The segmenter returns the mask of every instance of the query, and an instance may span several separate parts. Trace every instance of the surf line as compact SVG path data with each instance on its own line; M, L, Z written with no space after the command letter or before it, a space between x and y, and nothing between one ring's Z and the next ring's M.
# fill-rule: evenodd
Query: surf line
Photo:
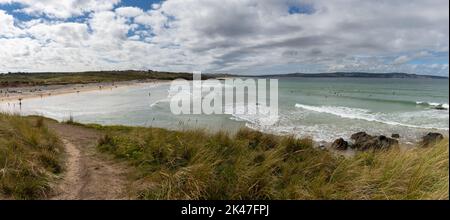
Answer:
M216 79L201 80L201 72L194 72L192 84L186 80L182 79L174 80L171 85L170 91L175 93L170 100L170 111L175 115L206 114L204 115L219 114L256 115L268 117L264 122L266 125L272 125L276 123L278 119L278 79L257 79L249 78L245 79L235 78L226 79L221 81ZM231 108L225 108L224 103L229 106L231 103ZM266 87L269 82L269 88Z

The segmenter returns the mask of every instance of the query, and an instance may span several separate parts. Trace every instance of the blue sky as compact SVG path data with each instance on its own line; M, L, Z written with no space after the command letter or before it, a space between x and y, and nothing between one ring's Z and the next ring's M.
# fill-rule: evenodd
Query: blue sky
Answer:
M27 6L19 2L10 2L12 3L5 4L1 4L0 6L0 10L4 10L13 15L19 20L26 21L26 20L30 20L35 18L44 17L41 15L30 15L26 13L20 12L20 8L21 10ZM123 0L113 7L116 7L114 8L123 7L127 7L127 6L140 8L144 10L151 10L154 3L158 4L162 2L161 0ZM88 17L87 16L81 16L79 17L86 18Z
M161 3L161 0L124 0L118 5L121 6L129 6L138 7L145 10L150 10L152 5L153 4L157 3Z
M147 0L48 0L44 3L37 0L0 0L0 72L29 71L71 71L125 69L149 69L171 71L201 71L223 73L257 74L303 72L309 73L343 71L402 72L448 76L448 39L449 31L448 0L427 1L413 0L387 1L339 0L335 1L317 0L169 0L165 1Z

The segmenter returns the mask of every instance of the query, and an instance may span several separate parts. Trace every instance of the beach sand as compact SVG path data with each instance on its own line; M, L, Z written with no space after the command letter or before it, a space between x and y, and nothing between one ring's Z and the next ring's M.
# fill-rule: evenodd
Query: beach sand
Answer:
M40 86L16 87L6 87L0 88L0 102L14 102L23 100L28 99L45 97L59 95L92 91L101 90L108 90L125 87L138 86L144 83L163 83L168 81L158 80L152 80L138 81L134 80L136 81L110 82L79 84L56 85Z

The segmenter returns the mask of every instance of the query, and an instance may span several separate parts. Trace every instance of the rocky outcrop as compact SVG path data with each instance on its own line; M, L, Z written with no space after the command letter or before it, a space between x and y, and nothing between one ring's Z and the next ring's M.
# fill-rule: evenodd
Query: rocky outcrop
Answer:
M334 149L339 150L347 150L349 146L349 143L342 138L340 138L336 140L332 143L331 147Z
M327 145L332 149L343 151L347 150L349 148L362 151L375 150L385 150L400 146L399 145L400 134L396 133L391 134L391 137L387 137L383 135L376 136L370 135L365 132L359 132L351 135L351 141L347 141L342 138L336 139L331 145ZM435 133L431 132L424 136L423 137L420 143L421 146L426 147L431 147L443 140L445 136L439 133Z
M351 138L354 142L352 146L352 148L356 148L355 149L364 151L369 150L379 150L390 149L390 148L398 146L399 143L398 140L384 136L384 135L377 136L373 136L368 134L364 132L359 132L352 135Z
M372 136L367 134L366 132L360 132L353 134L351 137L351 139L355 141L355 143L358 142L363 142L368 140L372 138Z
M441 141L445 138L444 137L442 134L438 133L429 133L422 138L421 146L425 147L429 147L432 146Z

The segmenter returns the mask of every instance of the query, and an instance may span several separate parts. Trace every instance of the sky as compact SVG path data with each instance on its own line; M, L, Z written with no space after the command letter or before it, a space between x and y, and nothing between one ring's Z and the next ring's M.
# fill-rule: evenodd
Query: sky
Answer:
M313 73L347 71L380 72L399 72L449 76L449 0L443 0L233 0L9 0L0 0L0 72L85 71L98 70L145 70L222 73L249 74Z

